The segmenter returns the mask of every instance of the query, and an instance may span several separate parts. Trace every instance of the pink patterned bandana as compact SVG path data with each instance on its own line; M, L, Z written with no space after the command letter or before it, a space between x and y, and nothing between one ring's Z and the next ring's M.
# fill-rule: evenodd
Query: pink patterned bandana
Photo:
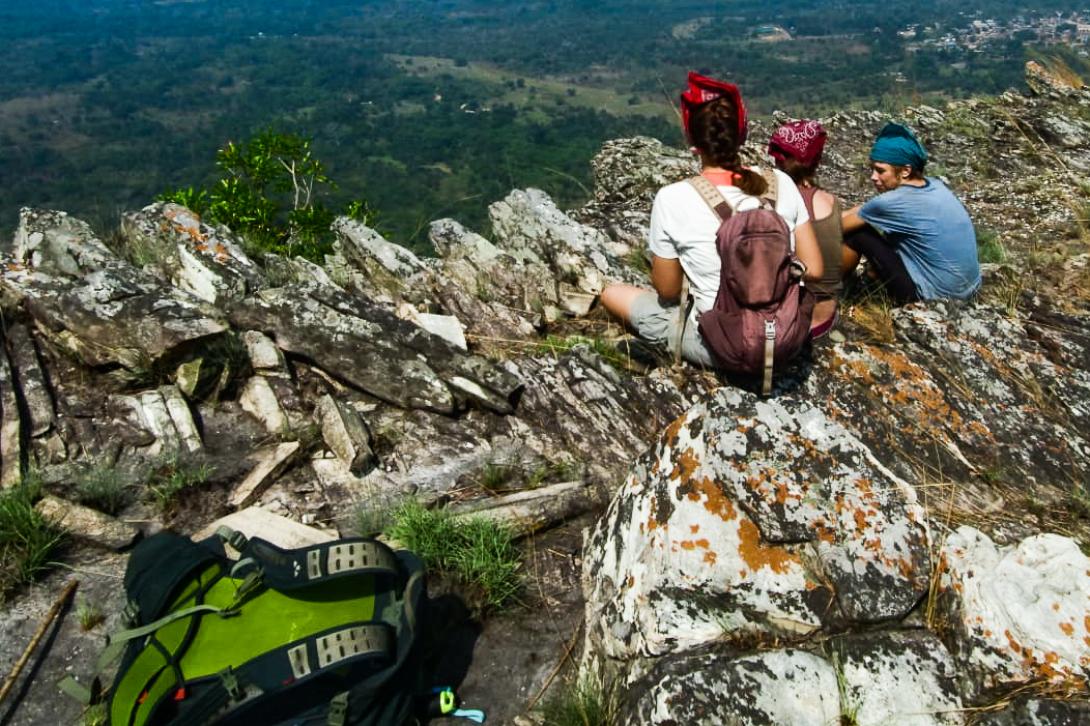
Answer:
M773 134L768 145L768 153L776 160L782 162L788 157L794 158L804 166L809 167L819 161L822 155L827 136L826 131L817 120L801 120L782 125Z

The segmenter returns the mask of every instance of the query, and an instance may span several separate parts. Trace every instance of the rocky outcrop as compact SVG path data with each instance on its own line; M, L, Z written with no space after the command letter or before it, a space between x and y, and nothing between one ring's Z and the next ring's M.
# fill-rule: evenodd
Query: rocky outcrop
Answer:
M983 292L972 302L915 304L896 310L862 294L845 301L839 330L778 379L772 397L758 398L748 382L682 367L656 368L591 306L605 281L648 282L641 262L651 201L658 188L695 172L692 155L650 139L611 140L595 161L595 196L584 208L564 213L540 190L517 190L493 205L490 240L447 219L430 226L437 258L420 257L355 220L336 220L337 249L322 264L270 255L249 259L239 238L176 205L158 203L125 216L119 251L61 211L24 210L0 282L5 327L0 367L0 483L12 486L33 470L51 496L73 498L84 472L101 465L122 473L136 497L124 518L195 532L234 508L268 520L322 524L321 539L360 529L357 513L387 510L409 496L437 503L456 496L463 511L489 511L488 473L504 471L512 491L550 483L565 513L612 492L607 512L586 533L582 577L586 601L584 671L619 688L623 723L965 723L1062 723L1083 721L1090 666L1090 504L1090 276L1079 219L1080 170L1090 169L1090 93L1050 83L1030 94L909 109L942 174L1006 249L1008 264L987 266ZM870 193L857 169L884 117L876 112L843 112L825 120L831 136L822 179L849 204ZM148 507L151 480L194 489L158 511ZM775 118L756 121L744 158L755 162ZM78 511L88 533L117 523L48 499L59 511ZM109 531L109 546L121 546L128 530Z

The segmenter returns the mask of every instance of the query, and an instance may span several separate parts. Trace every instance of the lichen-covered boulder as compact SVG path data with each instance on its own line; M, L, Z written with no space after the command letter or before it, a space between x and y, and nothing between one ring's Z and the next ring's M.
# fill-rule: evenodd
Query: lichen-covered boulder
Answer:
M116 255L100 240L86 223L61 211L25 208L20 210L19 223L14 235L10 263L54 275L74 277L87 272L100 269L109 262L116 260Z
M824 401L825 413L851 430L873 450L911 452L910 456L889 456L889 467L904 479L913 478L921 466L940 471L951 480L968 480L983 472L990 481L1014 484L1051 485L1090 476L1090 355L1090 317L1064 317L1034 309L1026 316L1010 316L1004 309L981 302L932 302L909 305L891 312L890 343L853 342L827 347L815 354L813 374L800 384L813 401Z
M198 214L181 205L157 201L137 212L131 212L122 216L120 230L130 248L146 250L153 256L152 266L166 281L209 303L221 305L226 301L239 299L265 285L261 270L244 252L240 241L225 227L214 227L203 222Z
M549 196L538 189L514 190L502 201L490 204L489 211L497 246L521 262L543 262L551 268L558 280L571 283L581 290L592 293L599 293L609 277L625 275L625 268L620 259L628 250L619 246L598 230L579 223L558 209Z
M962 668L980 689L1034 680L1090 679L1090 560L1072 539L1052 534L1041 534L1025 539L1016 546L999 548L984 533L964 525L948 537L942 551L942 600L953 640L954 652Z
M905 615L927 589L929 566L926 519L913 489L888 471L849 431L829 419L809 401L786 396L767 401L734 389L721 389L706 403L698 404L671 424L659 441L640 461L586 541L583 584L587 605L587 654L590 658L625 662L691 649L733 632L807 633L831 623L880 621Z
M642 249L646 243L651 207L655 195L661 187L699 173L699 163L691 153L665 145L656 139L645 136L607 141L591 163L594 181L594 197L589 203L572 214L577 220L603 230L613 239L635 249Z
M666 659L644 678L626 690L628 697L618 723L637 725L665 725L681 724L707 726L727 724L742 726L776 726L782 724L831 724L839 722L841 714L836 672L829 662L815 655L799 650L778 650L740 657L714 653L692 654Z

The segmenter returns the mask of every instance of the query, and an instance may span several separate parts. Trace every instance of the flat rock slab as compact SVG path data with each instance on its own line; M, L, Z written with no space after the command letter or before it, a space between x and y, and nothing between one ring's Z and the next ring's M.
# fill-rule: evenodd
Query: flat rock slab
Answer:
M334 377L390 403L407 408L418 408L448 414L458 409L461 401L470 400L499 413L510 413L522 390L522 383L509 372L480 357L469 355L446 341L394 316L390 311L362 299L317 286L301 285L264 291L232 307L230 314L231 322L239 327L271 333L280 349L304 358Z
M275 480L288 465L301 446L298 441L291 441L261 450L254 454L255 466L247 476L231 493L228 502L232 507L238 508L245 507L254 502Z
M642 457L587 540L584 573L588 654L623 661L690 649L738 632L805 633L838 622L871 622L905 615L927 590L929 567L926 518L912 488L886 470L852 434L827 418L807 400L784 397L769 401L732 389L721 389L706 403L696 405L670 425L658 443Z
M139 534L139 530L132 525L93 509L55 497L47 495L37 502L35 508L38 512L64 530L75 539L105 549L117 551L130 546Z
M986 535L970 527L962 527L948 537L942 552L942 600L957 638L956 656L964 669L978 679L978 685L984 688L1018 682L1043 679L1053 681L1090 677L1090 560L1072 539L1052 534L1035 535L1013 547L999 548Z
M251 506L214 521L190 537L196 542L214 536L217 529L223 525L250 538L256 536L284 549L291 549L325 543L337 539L334 533L318 529L268 511L258 506Z

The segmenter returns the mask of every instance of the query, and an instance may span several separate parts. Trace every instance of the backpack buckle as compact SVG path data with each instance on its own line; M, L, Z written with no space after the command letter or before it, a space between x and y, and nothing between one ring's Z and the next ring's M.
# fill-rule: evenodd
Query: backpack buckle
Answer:
M792 279L801 279L807 271L807 267L802 261L797 258L792 258L789 264L789 274Z
M216 674L228 695L230 699L236 701L241 700L242 690L236 674L228 666L228 668Z
M764 328L765 328L765 340L775 340L776 335L776 331L775 322L771 320L766 320Z

